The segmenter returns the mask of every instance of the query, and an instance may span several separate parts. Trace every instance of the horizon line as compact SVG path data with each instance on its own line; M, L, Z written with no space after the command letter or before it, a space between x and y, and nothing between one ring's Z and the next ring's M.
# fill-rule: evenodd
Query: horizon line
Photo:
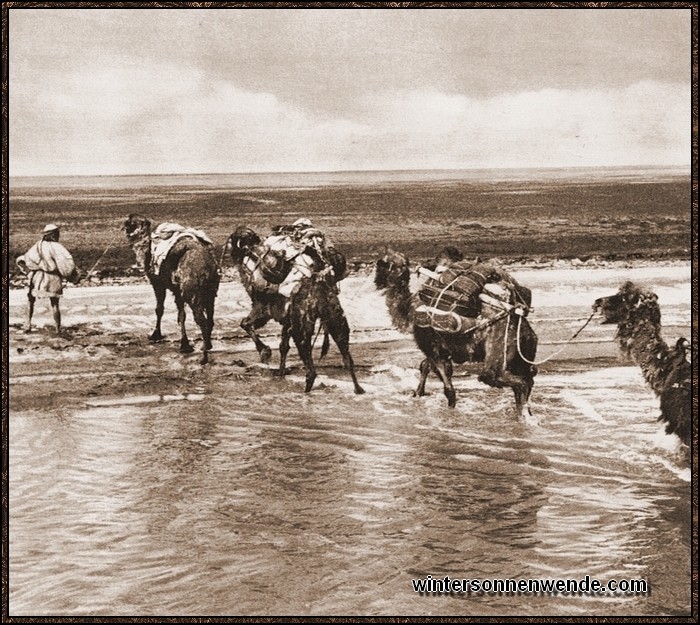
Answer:
M249 175L290 174L294 175L307 174L375 173L384 172L443 172L528 170L536 171L543 170L580 170L603 169L685 169L692 170L692 163L683 164L593 165L555 166L521 166L469 167L457 168L453 167L439 168L393 168L359 169L307 170L271 170L227 172L220 171L200 172L137 173L121 173L83 174L79 173L39 174L8 174L8 179L19 178L79 177L136 177L178 176Z

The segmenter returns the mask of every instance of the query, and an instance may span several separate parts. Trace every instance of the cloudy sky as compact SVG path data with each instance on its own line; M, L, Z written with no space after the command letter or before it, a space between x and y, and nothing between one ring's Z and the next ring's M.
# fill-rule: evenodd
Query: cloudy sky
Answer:
M691 13L689 9L543 10L387 10L279 10L9 9L10 175L186 173L381 169L630 165L689 165L691 150Z

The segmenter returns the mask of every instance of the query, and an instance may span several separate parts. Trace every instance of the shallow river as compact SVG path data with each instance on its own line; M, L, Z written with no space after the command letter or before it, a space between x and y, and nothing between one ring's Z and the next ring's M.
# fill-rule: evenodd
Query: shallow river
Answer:
M645 386L638 368L610 357L553 360L542 367L532 397L537 424L517 421L510 392L487 388L461 368L456 377L458 407L448 410L438 383L432 378L425 399L412 398L419 355L409 340L355 342L353 351L366 394L356 397L334 349L310 395L301 394L303 372L295 358L287 380L272 379L265 370L221 378L199 370L178 394L93 397L74 405L11 411L9 426L10 498L10 615L90 615L686 615L690 605L690 486L688 465L674 439L655 421L659 402ZM647 580L651 592L634 595L464 593L437 595L415 593L411 581L428 577L466 579L550 579ZM181 360L170 344L161 346L164 359ZM670 311L689 320L689 302Z

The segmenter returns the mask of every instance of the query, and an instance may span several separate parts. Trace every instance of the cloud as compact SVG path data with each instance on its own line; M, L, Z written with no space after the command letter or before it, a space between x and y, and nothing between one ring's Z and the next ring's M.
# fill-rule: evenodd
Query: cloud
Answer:
M96 61L94 67L67 75L57 75L40 85L20 83L11 92L10 136L11 140L10 167L12 175L39 174L102 174L282 170L324 168L362 126L344 119L318 119L282 102L274 94L245 91L226 81L211 81L201 71L158 64L136 67L118 63L108 66Z
M641 82L626 87L601 90L567 90L547 89L508 94L486 99L475 99L460 95L425 92L388 93L367 101L364 108L374 118L370 125L378 130L384 129L383 140L393 147L397 159L410 154L409 160L419 167L539 167L649 164L653 165L688 164L690 156L690 86L655 82Z
M55 72L43 81L17 80L10 91L10 175L55 174L187 173L361 169L584 166L689 163L690 154L690 92L689 85L648 81L622 87L593 90L542 89L481 98L435 90L392 90L363 96L342 115L321 114L268 92L243 89L231 80L215 78L200 69L161 62L137 62L127 57L93 58L88 66L75 71Z

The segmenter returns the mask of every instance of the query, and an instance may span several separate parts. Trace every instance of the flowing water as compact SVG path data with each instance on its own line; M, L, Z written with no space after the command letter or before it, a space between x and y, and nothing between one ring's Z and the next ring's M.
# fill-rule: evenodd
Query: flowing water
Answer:
M511 392L487 388L462 368L457 375L458 407L449 410L439 384L431 377L428 397L412 398L419 355L409 339L355 343L352 349L366 394L356 397L335 349L322 367L313 393L302 394L303 371L292 358L292 374L283 380L270 377L263 366L245 375L213 376L225 353L215 352L209 369L192 366L188 384L173 392L90 397L78 403L12 410L9 421L10 613L16 615L630 615L676 615L690 612L690 486L688 465L674 438L665 435L655 419L659 402L644 385L639 369L614 358L554 360L542 366L532 397L536 423L516 419ZM647 580L651 591L642 594L490 593L421 594L413 591L412 580L428 577L459 579L550 579ZM182 362L172 345L156 346L164 362Z

